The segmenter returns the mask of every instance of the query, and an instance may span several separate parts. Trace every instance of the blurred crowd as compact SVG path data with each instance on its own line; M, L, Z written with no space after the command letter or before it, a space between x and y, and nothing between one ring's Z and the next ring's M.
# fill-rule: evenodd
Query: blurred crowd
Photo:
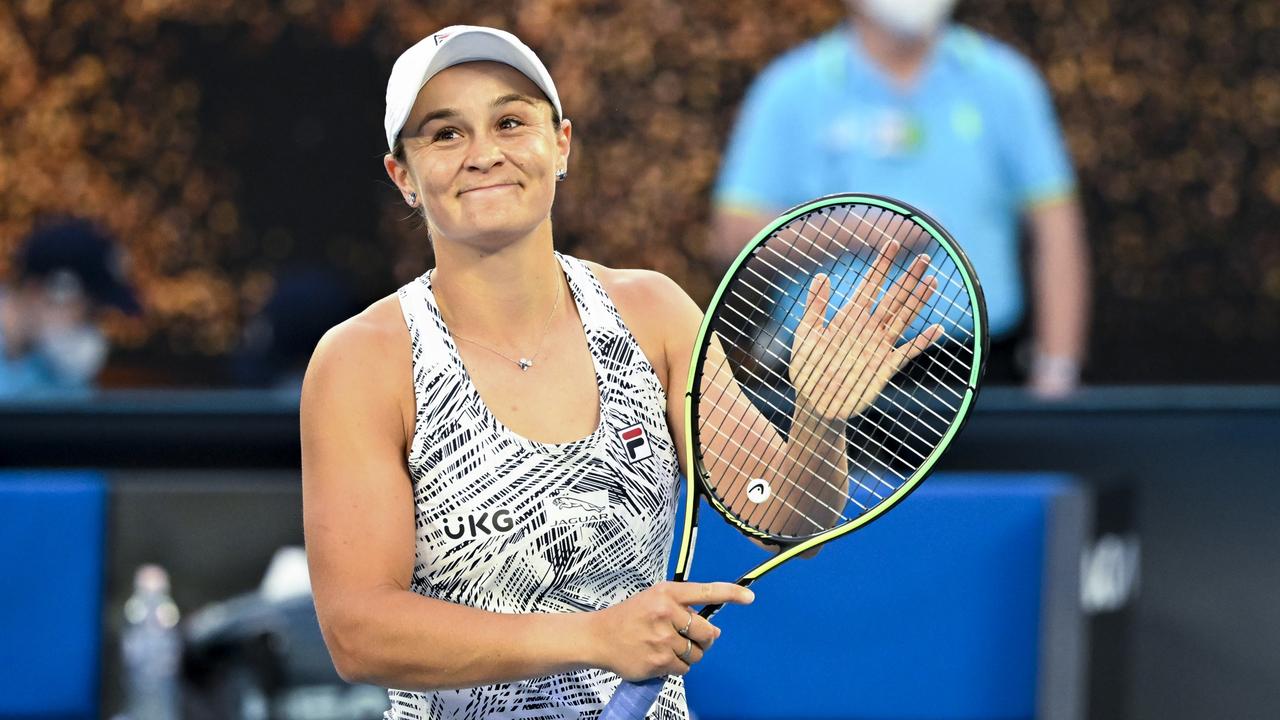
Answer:
M86 220L55 220L38 227L20 245L13 279L0 288L0 398L63 391L85 391L91 386L108 357L108 343L96 322L100 312L109 307L135 314L141 309L125 275L123 255L111 237Z
M21 243L12 280L0 286L0 399L88 393L95 386L111 350L100 324L105 315L114 312L136 315L143 310L127 277L125 252L106 231L85 219L58 218L41 224ZM210 384L231 384L242 387L273 388L297 394L310 353L326 330L359 310L349 288L336 268L319 266L282 269L265 304L245 323L242 340Z
M306 358L322 331L430 266L430 247L379 176L380 88L387 64L409 39L453 21L512 28L544 54L563 92L578 146L555 209L558 246L606 264L658 268L705 302L731 256L774 214L805 198L859 190L898 197L937 217L968 250L984 283L993 323L992 380L1025 385L1043 397L1065 397L1083 381L1178 378L1179 367L1209 367L1191 381L1272 378L1268 365L1247 360L1280 343L1279 169L1268 149L1280 127L1280 12L1270 3L1168 4L1158 16L1110 2L1076 7L1040 0L1013 9L981 0L848 0L804 5L624 2L608 10L581 3L507 5L446 0L423 7L369 0L337 4L245 2L128 3L18 3L0 9L0 109L0 397L145 385L296 387ZM1160 352L1190 336L1218 349L1205 355Z

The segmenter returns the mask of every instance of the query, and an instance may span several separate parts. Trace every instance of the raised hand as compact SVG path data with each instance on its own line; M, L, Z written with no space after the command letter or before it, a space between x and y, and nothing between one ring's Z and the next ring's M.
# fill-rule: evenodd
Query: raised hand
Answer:
M898 345L898 340L938 290L937 278L925 274L930 258L923 254L915 257L907 269L886 292L877 305L876 299L902 245L895 240L887 243L854 292L837 311L829 323L825 320L833 291L826 274L817 274L809 286L805 309L795 333L788 375L795 389L797 406L825 420L843 420L860 413L877 397L887 383L899 370L943 335L943 327L932 324L909 342Z

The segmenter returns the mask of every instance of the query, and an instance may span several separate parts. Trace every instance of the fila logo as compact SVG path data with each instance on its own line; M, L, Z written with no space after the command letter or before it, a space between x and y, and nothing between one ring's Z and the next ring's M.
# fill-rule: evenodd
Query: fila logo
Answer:
M629 460L634 463L651 457L652 451L643 425L636 424L618 431L618 436L622 441Z
M449 38L449 33L439 33L432 36L437 48L448 36Z
M453 519L457 527L451 527L451 521L447 518L443 524L444 534L451 539L458 540L468 534L473 538L512 531L514 525L514 521L509 510L502 508L491 513L487 512L476 514L470 514Z

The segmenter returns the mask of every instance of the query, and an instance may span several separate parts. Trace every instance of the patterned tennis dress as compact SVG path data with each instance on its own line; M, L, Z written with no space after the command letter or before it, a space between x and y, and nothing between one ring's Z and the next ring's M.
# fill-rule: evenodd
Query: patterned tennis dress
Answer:
M677 495L677 461L665 418L665 393L657 375L598 280L580 260L557 254L582 320L600 391L600 422L588 437L561 444L536 443L509 430L490 412L473 385L435 303L428 273L399 289L400 304L411 336L417 425L407 459L416 503L416 556L411 588L421 595L498 613L557 613L591 611L611 606L663 579L671 546ZM391 706L383 720L526 718L547 719L595 718L618 684L618 676L602 670L588 669L516 682L467 689L424 692L389 690ZM682 681L670 679L648 718L687 718Z

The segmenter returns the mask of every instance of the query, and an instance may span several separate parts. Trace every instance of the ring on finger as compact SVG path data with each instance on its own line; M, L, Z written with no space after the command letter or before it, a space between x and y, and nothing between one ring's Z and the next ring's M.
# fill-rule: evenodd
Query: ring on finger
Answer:
M692 641L686 637L686 649L681 653L680 653L679 657L683 662L688 663L690 654L692 649Z
M692 611L689 611L688 619L685 625L677 632L682 636L687 636L693 619L693 615Z

